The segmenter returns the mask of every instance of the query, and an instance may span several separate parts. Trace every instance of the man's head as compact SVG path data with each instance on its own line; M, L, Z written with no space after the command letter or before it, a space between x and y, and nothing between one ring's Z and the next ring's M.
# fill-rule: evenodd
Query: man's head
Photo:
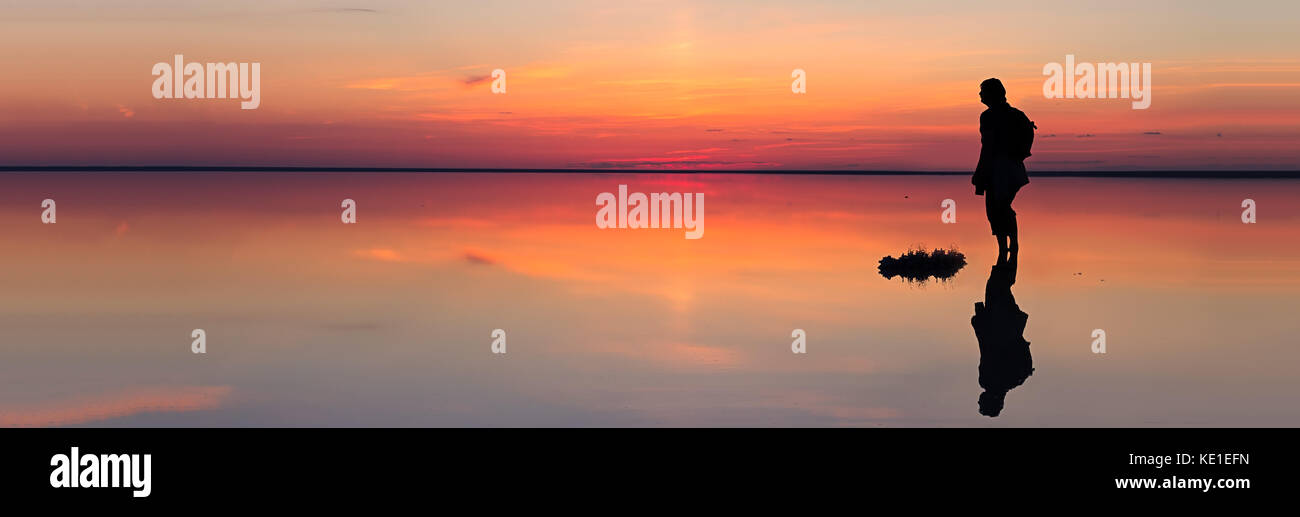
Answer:
M997 417L1000 413L1004 406L1004 402L1007 392L1003 391L985 391L980 394L978 401L980 414L986 416L993 417Z
M981 102L990 107L1006 103L1006 92L1005 88L999 79L991 78L982 82L980 86L980 94Z

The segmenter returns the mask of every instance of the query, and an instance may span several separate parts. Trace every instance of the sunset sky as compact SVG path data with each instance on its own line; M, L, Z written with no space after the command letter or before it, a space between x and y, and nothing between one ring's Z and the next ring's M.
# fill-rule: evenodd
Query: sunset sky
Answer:
M1017 2L681 1L416 2L412 1L123 1L9 0L0 9L0 165L244 165L422 167L970 170L978 154L978 82L990 76L1005 81L1012 104L1025 110L1040 127L1030 170L1155 169L1300 169L1300 2L1286 1ZM151 67L177 54L192 62L261 62L261 107L242 111L237 100L153 99ZM1152 62L1154 88L1150 110L1134 110L1125 99L1045 99L1042 67L1069 54L1081 62ZM508 94L492 95L488 76L496 67L507 71ZM808 73L808 94L791 94L791 71L799 67Z

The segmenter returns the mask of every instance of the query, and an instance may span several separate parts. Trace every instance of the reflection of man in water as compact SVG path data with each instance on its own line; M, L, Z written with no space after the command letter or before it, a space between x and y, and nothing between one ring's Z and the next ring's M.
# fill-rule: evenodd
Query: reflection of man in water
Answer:
M1003 408L1005 397L1008 391L1024 383L1033 372L1029 343L1023 336L1029 315L1019 309L1010 288L1015 282L1018 252L1012 251L1007 259L999 252L998 262L992 267L985 291L985 301L975 303L975 315L970 319L980 346L979 382L984 391L979 398L979 410L981 414L992 417L998 416Z
M1029 182L1023 160L1029 156L1032 144L1034 124L1019 110L1010 106L1007 101L1005 88L998 79L992 78L981 83L980 97L982 103L989 107L980 115L980 129L982 146L978 164L972 179L977 195L985 195L987 216L993 233L998 240L1000 252L1018 249L1018 236L1016 214L1011 205L1019 189Z

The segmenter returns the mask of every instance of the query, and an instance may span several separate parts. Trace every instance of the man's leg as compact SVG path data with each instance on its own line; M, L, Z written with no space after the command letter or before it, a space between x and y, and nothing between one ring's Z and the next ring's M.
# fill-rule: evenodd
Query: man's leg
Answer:
M1014 200L1016 192L1014 192L1006 199L1005 206L1005 214L1006 228L1009 239L1009 244L1008 249L1013 252L1018 251L1018 225L1016 216L1016 212L1012 209L1011 205Z
M992 190L985 192L986 215L988 219L992 233L995 235L999 248L999 255L1008 248L1007 235L1000 230L1001 222L1004 215L1001 209L1001 204Z

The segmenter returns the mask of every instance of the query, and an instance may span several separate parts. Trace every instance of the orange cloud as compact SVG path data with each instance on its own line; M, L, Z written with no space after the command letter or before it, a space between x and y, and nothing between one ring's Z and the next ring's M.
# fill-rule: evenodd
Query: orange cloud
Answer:
M407 260L403 254L395 250L388 248L373 248L354 251L354 255L364 258L387 262L403 262Z
M208 410L219 407L232 391L231 386L174 386L130 389L108 394L100 394L44 403L37 405L0 406L0 427L43 427L72 425L105 420L149 412L182 412Z

